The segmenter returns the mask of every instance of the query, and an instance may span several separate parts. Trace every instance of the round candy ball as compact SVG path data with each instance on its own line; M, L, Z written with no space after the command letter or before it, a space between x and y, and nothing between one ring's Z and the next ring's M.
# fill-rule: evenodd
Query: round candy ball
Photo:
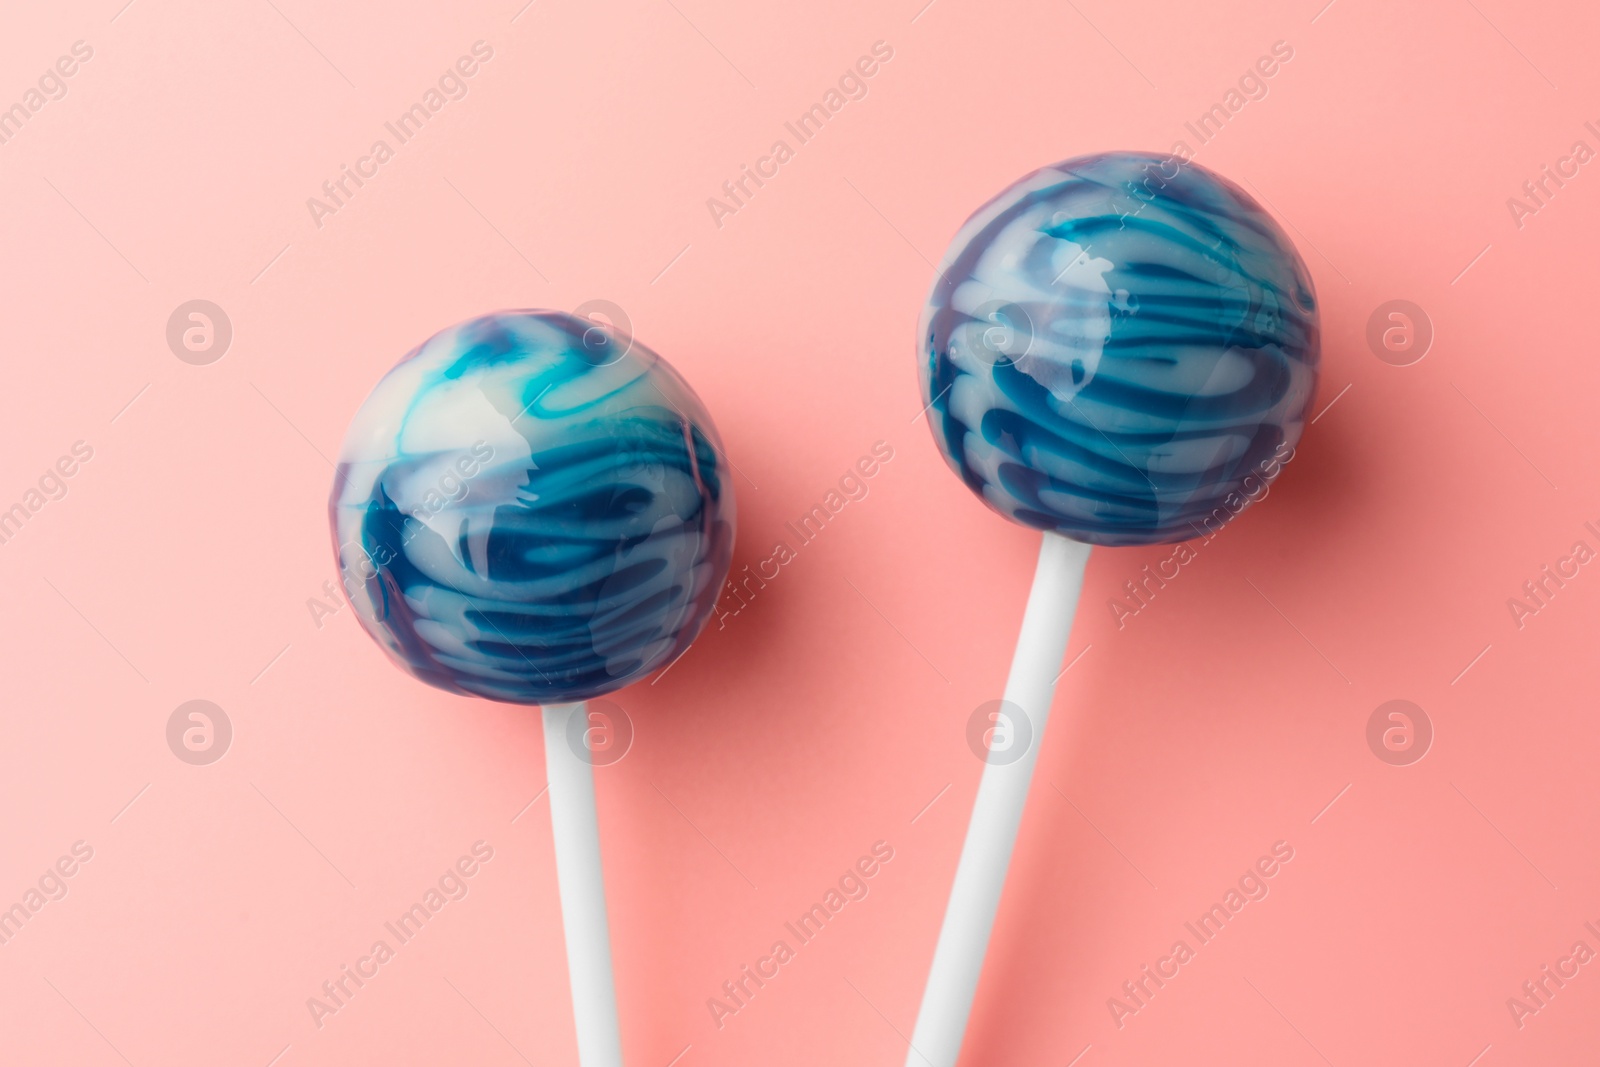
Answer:
M1154 154L1110 153L1070 159L1025 176L977 211L964 225L946 254L919 326L920 379L934 437L950 465L986 504L1011 520L1091 544L1132 545L1181 541L1212 532L1265 492L1300 438L1319 372L1320 336L1312 279L1289 239L1254 199L1232 183L1192 162Z
M559 311L513 311L472 319L433 336L389 371L360 408L346 436L330 500L330 521L344 587L363 626L400 667L439 689L509 702L541 704L582 700L618 689L671 662L688 647L708 619L730 563L735 525L734 499L717 433L701 400L664 359L619 331Z

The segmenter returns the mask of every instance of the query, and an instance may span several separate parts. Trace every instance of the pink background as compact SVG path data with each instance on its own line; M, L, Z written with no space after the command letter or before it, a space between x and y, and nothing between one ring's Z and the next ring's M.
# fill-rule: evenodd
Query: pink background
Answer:
M135 1064L575 1063L546 800L538 718L527 710L447 697L401 676L343 610L317 621L308 603L334 575L323 507L343 428L377 376L435 329L488 309L614 300L705 397L740 471L737 567L754 563L880 439L895 456L817 541L660 680L617 695L638 731L632 752L597 775L625 1047L632 1066L901 1064L980 767L963 738L970 713L1002 688L1039 538L985 511L942 466L918 411L911 332L938 256L970 209L1033 166L1091 150L1169 147L1278 40L1294 55L1196 157L1258 192L1301 247L1322 297L1325 350L1318 419L1268 500L1225 531L1119 630L1107 602L1168 549L1095 551L1057 702L968 1035L966 1064L1569 1064L1600 1052L1600 965L1588 964L1520 1028L1506 1001L1600 926L1600 730L1593 713L1600 567L1586 566L1519 628L1506 602L1600 523L1592 329L1600 177L1589 164L1520 228L1505 202L1600 124L1594 5L1489 1L1180 4L829 0L779 9L705 0L317 4L306 0L100 0L7 12L0 38L0 106L19 99L79 39L94 53L0 151L7 386L0 401L0 509L12 505L80 439L94 454L0 551L5 600L0 907L19 900L79 840L94 853L0 950L0 1057L9 1063ZM707 1003L880 839L895 851L869 887L719 1030ZM467 87L319 229L305 204L480 39L494 50ZM715 225L705 203L881 39L894 58L735 215ZM1119 1029L1107 1004L1279 840L1295 855L1225 929ZM320 1029L306 1005L480 839L494 859ZM1392 367L1367 347L1367 318L1392 298L1420 304L1437 334L1420 363ZM1420 763L1382 763L1365 741L1373 709L1397 697L1424 708L1437 736ZM225 308L235 337L220 362L190 366L166 346L167 316L195 297ZM167 718L191 698L222 706L235 734L221 761L193 767L167 748Z

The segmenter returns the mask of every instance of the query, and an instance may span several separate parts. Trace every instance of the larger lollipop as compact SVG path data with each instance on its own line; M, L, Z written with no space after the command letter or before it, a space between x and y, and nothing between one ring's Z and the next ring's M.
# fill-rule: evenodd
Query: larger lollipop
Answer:
M1316 381L1321 346L1312 281L1289 239L1254 200L1234 184L1184 159L1111 152L1067 160L1020 179L972 215L948 249L919 326L919 374L934 436L949 465L987 506L1045 534L1004 698L1011 712L1028 716L1034 741L1020 757L992 748L983 773L906 1063L911 1067L952 1067L956 1064L1092 545L1143 545L1186 540L1216 528L1262 494L1299 440Z
M703 628L730 564L735 508L716 431L697 395L664 360L626 335L563 312L519 311L476 318L441 332L408 355L377 384L348 430L330 501L330 518L343 581L363 626L397 664L431 686L499 701L542 705L550 804L580 1061L586 1067L619 1067L621 1056L584 700L618 689L675 660Z

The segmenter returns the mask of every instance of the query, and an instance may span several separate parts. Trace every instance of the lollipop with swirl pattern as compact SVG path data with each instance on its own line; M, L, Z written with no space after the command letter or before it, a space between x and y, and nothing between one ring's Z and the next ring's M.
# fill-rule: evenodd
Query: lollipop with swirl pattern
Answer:
M1290 240L1254 199L1231 182L1185 159L1134 153L1108 153L1071 159L1028 174L977 210L948 249L919 325L919 376L935 440L950 467L987 506L1008 518L1045 534L1001 708L1027 716L1033 742L1021 756L989 750L907 1059L908 1067L955 1067L1091 548L1175 542L1208 533L1265 493L1301 435L1317 378L1321 340L1312 280Z
M587 702L667 666L688 648L710 615L731 560L736 510L719 438L705 407L680 375L623 329L558 311L517 311L486 315L443 330L410 353L381 380L357 413L344 442L328 510L339 566L360 623L398 666L438 689L505 702L541 705L558 876L580 1058L583 1067L615 1067L622 1064L595 808Z

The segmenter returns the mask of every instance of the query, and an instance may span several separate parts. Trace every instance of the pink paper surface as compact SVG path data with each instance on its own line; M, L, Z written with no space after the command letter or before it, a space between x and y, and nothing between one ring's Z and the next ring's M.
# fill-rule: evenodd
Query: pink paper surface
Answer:
M537 714L443 695L400 674L330 595L329 462L366 390L409 348L443 326L494 308L614 301L706 399L739 472L738 577L788 543L796 556L662 677L615 695L637 732L627 757L597 773L624 1048L632 1066L902 1064L979 773L966 723L1004 684L1039 537L986 511L944 468L918 410L912 330L942 250L971 209L1032 167L1091 150L1188 148L1257 195L1292 235L1316 278L1325 328L1319 415L1270 497L1176 565L1171 548L1096 550L970 1026L963 1064L1579 1064L1600 1054L1600 731L1594 713L1600 585L1600 518L1593 330L1600 115L1596 8L1572 2L1109 3L825 2L782 7L687 0L315 4L305 0L108 0L5 11L0 46L0 164L6 387L0 397L0 509L22 506L0 549L5 598L0 908L0 1053L5 1064L575 1064ZM185 763L167 738L174 710L194 699L222 708L233 735L221 760ZM810 544L787 530L880 441L894 456ZM785 130L879 42L893 54L808 142ZM1396 299L1422 308L1432 340L1421 360L1368 344L1369 320ZM809 942L787 930L878 844L893 855ZM168 318L197 298L222 308L230 346L175 356ZM1392 754L1367 724L1392 699L1422 708L1432 745ZM1277 847L1281 861L1209 941L1189 929ZM793 153L731 214L707 203L780 141ZM388 930L477 845L479 858L413 937ZM403 142L387 129L433 88L440 106ZM1272 75L1228 96L1279 41L1293 53ZM793 953L760 988L744 976L781 940ZM1203 145L1188 126L1220 103L1229 118ZM1138 603L1125 596L1147 567L1173 575Z

